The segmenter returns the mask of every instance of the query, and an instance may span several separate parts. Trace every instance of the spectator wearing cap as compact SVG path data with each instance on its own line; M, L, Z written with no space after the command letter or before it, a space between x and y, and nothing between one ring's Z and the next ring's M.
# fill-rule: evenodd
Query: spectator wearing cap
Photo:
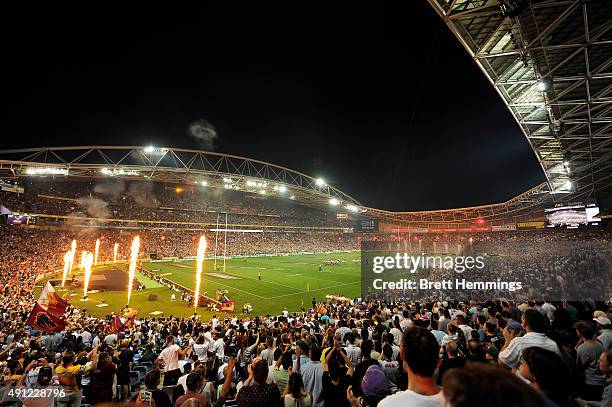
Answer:
M612 350L612 323L608 317L602 316L594 317L594 321L597 323L599 334L597 338L602 344L604 348L604 351Z
M362 379L365 375L370 366L379 366L379 362L371 357L373 346L373 342L370 340L364 340L361 345L362 355L362 361L358 363L355 367L353 375L353 391L356 396L362 396L361 385Z
M558 354L560 353L557 344L545 335L546 325L545 316L535 309L527 309L522 317L522 325L527 333L521 337L517 330L508 327L504 328L503 334L505 343L499 355L499 362L507 367L517 369L519 365L523 350L530 347L538 347L552 351Z
M378 405L382 407L418 406L426 406L431 407L444 405L444 396L434 380L434 372L440 363L439 348L436 338L430 332L423 328L415 326L407 329L402 338L401 355L405 369L408 374L408 389L385 398Z
M359 405L365 407L376 407L382 399L389 395L389 391L387 379L381 367L374 365L368 368L361 382L362 397L360 397L361 403L355 398L351 391L353 389L349 389L348 396L349 400L353 406Z

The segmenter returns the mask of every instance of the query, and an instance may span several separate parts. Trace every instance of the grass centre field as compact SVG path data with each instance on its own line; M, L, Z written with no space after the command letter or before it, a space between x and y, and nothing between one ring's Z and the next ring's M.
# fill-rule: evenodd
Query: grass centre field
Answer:
M361 286L359 252L328 253L265 257L234 258L226 260L226 271L223 273L223 260L217 260L217 270L212 259L205 260L200 292L215 299L216 289L228 290L227 296L236 302L235 314L241 314L243 303L251 303L253 315L280 314L285 307L291 312L299 311L303 300L305 308L309 309L313 297L322 302L327 294L351 297L360 296ZM193 316L193 309L180 300L180 294L138 272L135 278L147 287L143 290L133 291L130 306L140 309L140 317L161 315ZM87 301L81 301L82 289L70 293L69 299L71 303L87 310L92 316L101 317L118 310L125 305L127 296L126 291L104 291L89 293ZM195 285L195 260L159 262L142 261L142 268L156 275L193 290ZM197 312L203 318L209 318L211 313L201 306ZM98 270L109 269L112 265L94 267L92 275ZM158 300L148 301L149 294L157 294ZM324 260L333 260L335 264L324 264ZM60 288L56 288L61 296L66 292ZM171 301L172 293L176 293L176 301ZM125 269L126 265L122 263L121 268Z

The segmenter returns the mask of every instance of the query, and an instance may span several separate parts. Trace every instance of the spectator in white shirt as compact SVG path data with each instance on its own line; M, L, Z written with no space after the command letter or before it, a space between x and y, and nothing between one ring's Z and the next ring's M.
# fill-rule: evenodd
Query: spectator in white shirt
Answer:
M404 368L408 374L408 389L385 398L379 403L379 407L398 407L402 406L425 407L435 407L444 405L444 399L440 387L436 386L433 375L440 362L438 342L431 332L423 328L414 326L408 329L404 334L402 340L401 352Z
M179 368L179 359L185 356L189 352L181 350L180 346L174 343L175 338L171 335L169 335L166 340L167 346L162 351L155 361L155 364L163 366L165 370L164 377L164 381L163 385L166 386L176 385L178 380L181 375L181 372Z
M505 342L504 346L499 354L499 363L511 368L518 369L523 350L530 347L539 347L560 354L557 344L545 335L546 326L545 315L534 309L527 309L522 317L522 325L527 333L523 336L517 336L520 334L515 330L510 330L507 326L503 332Z
M356 366L361 360L361 349L355 345L356 335L354 332L350 332L348 336L348 340L349 344L345 349L347 356L353 365Z

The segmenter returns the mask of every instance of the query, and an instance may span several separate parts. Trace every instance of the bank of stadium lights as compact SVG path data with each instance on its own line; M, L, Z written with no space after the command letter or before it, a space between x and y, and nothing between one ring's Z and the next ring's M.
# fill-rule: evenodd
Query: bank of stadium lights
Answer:
M316 186L321 187L327 186L326 185L325 181L321 178L317 178L315 181Z
M69 175L69 168L47 167L31 167L26 169L25 173L28 175Z
M329 200L329 204L333 206L336 206L340 204L340 201L336 198L330 198Z
M356 206L352 204L347 204L346 207L346 209L352 212L358 212L359 210L360 209Z
M168 151L168 149L164 148L160 148L152 146L148 146L143 149L143 151L144 153L150 155L163 155L167 153Z
M273 190L279 192L279 193L283 193L287 192L287 187L284 185L277 185L273 187Z
M140 175L139 171L131 169L115 168L108 168L104 167L100 171L103 175L112 176L135 176Z
M232 184L234 182L233 179L227 177L223 177L223 182L227 184Z
M266 188L268 184L266 183L268 182L263 182L257 181L249 180L245 184L249 187L262 188Z
M206 187L207 186L209 185L208 182L209 181L203 180L200 182L201 185Z

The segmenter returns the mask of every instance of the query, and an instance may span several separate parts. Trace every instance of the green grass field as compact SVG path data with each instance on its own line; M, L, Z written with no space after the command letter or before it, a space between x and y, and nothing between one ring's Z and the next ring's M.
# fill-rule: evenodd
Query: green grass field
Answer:
M320 302L328 294L352 297L360 295L361 284L360 275L360 264L356 261L361 255L357 252L345 253L311 254L271 257L255 257L240 259L228 259L226 263L226 273L222 272L222 261L216 261L221 271L214 271L214 260L205 260L201 291L214 299L216 289L228 290L228 297L236 302L235 314L241 313L243 304L248 302L253 306L252 315L279 314L285 307L290 311L299 311L302 300L308 309L314 296ZM150 312L161 311L165 315L189 316L193 314L193 308L188 308L181 300L178 292L176 302L170 301L173 291L138 272L136 278L146 286L146 290L134 291L130 303L130 307L139 308L141 317L150 316ZM100 317L118 310L125 305L127 296L126 291L111 291L90 293L88 301L81 301L81 290L73 293L70 298L71 303L87 310L92 315ZM183 286L193 289L195 285L195 260L171 262L142 262L142 268L164 277ZM321 273L319 267L325 258L343 260L341 264L323 265ZM203 318L208 318L211 313L200 307L198 313ZM149 301L148 297L150 293L157 294L159 299L155 301ZM111 266L99 266L92 271L101 270ZM58 288L60 295L65 292ZM257 280L260 272L262 280ZM109 305L100 307L103 303Z

